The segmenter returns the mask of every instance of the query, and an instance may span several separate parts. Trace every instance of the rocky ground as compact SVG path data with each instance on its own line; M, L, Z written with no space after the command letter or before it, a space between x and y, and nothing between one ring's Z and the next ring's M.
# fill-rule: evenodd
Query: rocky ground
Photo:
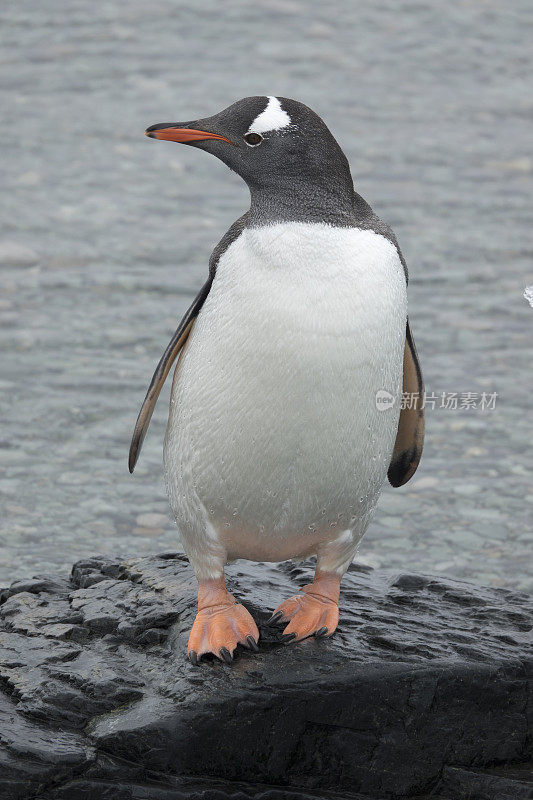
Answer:
M395 229L411 270L410 313L428 390L438 396L435 410L429 407L425 456L415 479L401 490L387 489L360 552L360 560L382 567L445 573L489 585L533 589L529 555L533 496L531 481L532 310L521 295L532 279L529 207L532 185L530 60L532 9L527 0L445 3L354 3L349 0L311 5L300 0L120 2L103 3L19 0L2 8L2 105L4 117L0 255L1 365L0 582L62 568L96 551L148 553L176 547L176 532L168 514L162 479L161 448L168 391L161 400L135 476L127 474L126 459L132 427L152 371L178 320L204 278L209 253L227 227L247 206L247 189L223 165L192 149L145 139L143 129L153 122L206 116L248 94L277 94L304 100L327 120L350 159L356 187ZM440 407L440 393L475 393L478 407L454 410ZM498 393L494 409L480 409L481 393Z
M196 667L186 660L187 635L195 615L194 579L184 556L168 553L123 561L99 556L75 564L70 578L45 576L15 583L0 593L0 797L4 800L214 800L342 798L354 800L431 797L435 800L511 800L532 796L532 599L525 594L410 573L396 574L353 564L343 584L339 630L331 639L286 645L266 620L277 604L311 579L311 565L234 565L229 568L229 588L250 610L260 629L259 652L240 651L232 665L206 660Z

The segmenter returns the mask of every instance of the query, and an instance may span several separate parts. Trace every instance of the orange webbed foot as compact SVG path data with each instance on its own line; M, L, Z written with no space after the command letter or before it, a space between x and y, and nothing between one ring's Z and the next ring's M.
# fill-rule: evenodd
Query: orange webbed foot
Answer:
M282 623L288 623L284 630L283 637L285 641L299 641L313 635L318 638L331 636L337 628L339 616L338 598L339 594L340 579L335 575L327 575L315 576L314 582L302 588L302 593L289 598L278 606L273 613L270 620L271 624Z
M233 653L238 643L256 653L258 649L259 631L252 617L245 607L237 602L233 596L224 589L208 587L200 585L199 596L199 609L189 636L188 647L188 656L192 663L197 665L203 655L210 653L229 664L233 659Z

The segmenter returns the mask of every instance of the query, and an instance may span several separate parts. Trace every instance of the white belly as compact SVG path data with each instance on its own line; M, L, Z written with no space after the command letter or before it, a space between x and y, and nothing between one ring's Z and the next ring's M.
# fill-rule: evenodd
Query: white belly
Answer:
M402 379L402 363L407 308L405 278L396 249L388 240L370 231L303 223L287 223L256 229L246 229L221 257L213 285L176 368L164 452L166 481L170 501L187 552L197 574L215 573L214 561L237 558L275 561L319 552L335 551L333 568L345 568L365 530L384 481L396 435ZM382 388L396 397L393 408L377 410L375 395Z

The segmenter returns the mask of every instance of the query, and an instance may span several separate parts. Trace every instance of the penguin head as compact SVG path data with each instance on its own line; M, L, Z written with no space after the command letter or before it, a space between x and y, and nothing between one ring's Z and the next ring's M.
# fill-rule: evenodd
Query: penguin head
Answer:
M150 126L145 132L148 137L188 144L213 154L244 179L253 192L266 188L290 191L297 185L338 184L340 190L353 194L353 187L348 162L339 145L321 118L307 106L297 101L281 97L253 96L238 101L214 116L184 123L162 123Z

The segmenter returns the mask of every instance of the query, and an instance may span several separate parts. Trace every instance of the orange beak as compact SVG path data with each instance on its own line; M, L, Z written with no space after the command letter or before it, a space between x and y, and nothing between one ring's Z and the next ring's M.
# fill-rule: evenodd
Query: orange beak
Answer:
M221 140L233 144L230 140L223 136L215 133L182 127L178 127L174 124L158 124L151 126L145 131L145 135L151 138L186 143L210 139Z

